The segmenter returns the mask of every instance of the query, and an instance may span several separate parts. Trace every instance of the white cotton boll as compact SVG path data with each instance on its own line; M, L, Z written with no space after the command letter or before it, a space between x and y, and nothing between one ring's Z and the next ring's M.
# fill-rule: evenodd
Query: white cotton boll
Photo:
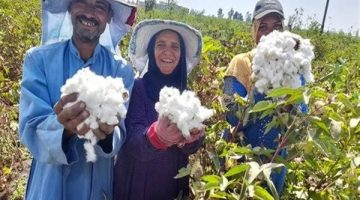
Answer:
M89 142L87 141L84 143L84 147L86 151L86 160L89 162L95 162L97 158L96 157L95 149L93 145Z
M338 121L331 119L330 127L330 131L331 135L333 138L333 139L338 140L339 138L340 132L341 134L342 124L344 124L340 121Z
M199 129L204 128L203 121L211 117L215 112L202 106L200 100L196 96L194 92L185 90L181 95L178 89L171 87L165 87L160 91L159 102L155 103L155 108L158 113L160 117L168 117L171 122L176 124L179 129L182 133L185 138L191 138L190 131L193 129Z
M313 47L308 39L304 39L297 35L286 31L282 32L274 31L267 36L263 36L260 41L255 50L255 55L253 59L253 72L251 77L255 82L255 87L259 93L267 93L270 89L282 87L289 87L296 88L301 86L301 77L302 75L307 83L314 80L311 71L311 62L314 57Z
M91 130L83 136L78 136L87 140L84 144L87 155L87 161L95 162L96 156L94 146L97 142L97 138L92 131L99 127L99 121L111 125L115 125L119 123L117 116L125 117L127 111L124 103L128 101L129 96L122 79L120 78L105 77L97 75L88 68L83 68L77 72L74 76L67 80L65 84L61 89L62 96L76 92L78 95L76 102L68 103L65 107L72 105L80 100L86 104L86 109L90 115L82 124L78 125L77 129L80 130L85 123ZM88 147L92 144L92 148Z

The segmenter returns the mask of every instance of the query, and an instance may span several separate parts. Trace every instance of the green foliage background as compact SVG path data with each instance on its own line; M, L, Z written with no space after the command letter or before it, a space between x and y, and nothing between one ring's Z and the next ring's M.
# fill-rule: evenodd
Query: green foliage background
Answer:
M306 117L311 125L304 126L304 132L294 134L296 141L289 140L290 157L285 161L278 161L289 168L285 190L281 199L307 198L312 199L355 199L360 197L359 161L360 157L360 129L358 124L354 127L350 127L350 120L360 119L360 39L341 33L331 33L319 34L319 23L313 22L307 30L296 28L292 31L312 40L316 57L313 63L313 72L317 81L307 89L310 96L310 115ZM251 25L245 22L204 16L200 13L193 12L189 15L186 10L155 10L146 13L140 8L137 21L148 18L172 19L190 24L202 32L204 43L202 58L198 68L191 75L190 86L200 97L204 104L215 109L218 113L208 123L206 144L200 151L192 157L190 168L182 170L180 174L191 174L192 199L236 199L242 196L242 189L248 193L252 187L255 192L253 199L273 199L270 193L260 187L260 179L253 183L249 183L243 180L249 167L236 161L238 157L245 157L247 161L254 161L256 153L254 149L222 141L219 134L225 128L231 128L223 119L224 109L220 101L223 74L226 67L234 55L251 50L254 46L251 36ZM18 116L19 84L25 50L40 44L41 20L40 1L36 0L15 1L11 0L0 0L0 157L0 199L23 199L29 162L31 156L18 140ZM330 126L333 120L343 123L339 135L334 136ZM121 43L121 50L125 59L129 38L129 34ZM225 166L218 165L221 159L225 160ZM310 130L315 130L315 134L306 134ZM301 115L293 119L303 119Z

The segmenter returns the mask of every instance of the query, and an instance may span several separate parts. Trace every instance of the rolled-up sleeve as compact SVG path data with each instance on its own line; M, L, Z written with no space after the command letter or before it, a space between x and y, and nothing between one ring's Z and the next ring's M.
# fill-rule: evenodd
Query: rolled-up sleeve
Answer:
M25 55L25 61L23 67L23 76L21 84L20 104L19 113L19 134L21 143L27 146L34 158L40 162L43 162L55 164L71 164L72 162L76 162L77 158L76 149L71 147L71 145L64 145L70 148L64 151L62 143L62 139L64 130L64 127L58 122L57 117L53 111L52 105L50 99L50 92L47 86L46 79L44 71L41 67L42 65L41 61L34 58L30 51Z

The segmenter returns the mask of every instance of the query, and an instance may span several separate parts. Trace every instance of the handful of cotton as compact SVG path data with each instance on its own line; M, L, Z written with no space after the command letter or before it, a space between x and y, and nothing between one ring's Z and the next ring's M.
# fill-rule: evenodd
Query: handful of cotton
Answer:
M191 138L190 131L195 128L200 129L205 126L201 123L205 120L209 118L214 114L212 110L202 106L200 100L196 96L194 92L186 90L181 94L178 89L171 87L165 87L160 90L159 102L155 103L155 108L158 113L160 117L168 117L171 122L176 124L182 133L183 136L187 139Z
M311 62L314 57L313 47L308 39L304 39L300 36L287 31L282 32L274 31L268 35L261 38L260 41L255 50L255 55L253 59L253 69L252 78L255 83L255 87L259 93L266 93L270 90L275 88L284 87L298 88L302 85L301 78L302 76L305 82L309 82L313 81L313 75L311 72Z
M96 162L96 156L94 147L97 143L97 139L92 130L99 128L98 121L111 125L115 125L119 124L118 116L125 118L127 110L124 104L128 100L129 96L128 92L124 86L122 78L105 77L97 75L88 68L83 68L76 73L72 78L68 79L61 89L62 96L73 93L78 93L77 101L66 104L65 107L69 107L79 101L86 103L86 109L90 115L86 120L77 127L78 131L82 128L84 124L88 125L90 127L90 131L83 136L77 136L80 138L85 138L84 147L86 151L86 157L87 161Z

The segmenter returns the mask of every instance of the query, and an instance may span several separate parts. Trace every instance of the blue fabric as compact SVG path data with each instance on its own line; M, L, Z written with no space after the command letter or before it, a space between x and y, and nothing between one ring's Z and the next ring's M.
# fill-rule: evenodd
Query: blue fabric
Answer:
M245 143L250 144L254 147L261 146L271 149L276 149L278 145L277 139L280 133L281 132L279 128L272 128L269 132L265 134L266 124L270 123L272 119L272 116L268 116L261 119L254 115L250 115L249 120L246 126L242 127L242 130L244 134L244 139ZM245 97L247 93L245 87L234 77L229 76L224 78L224 93L228 95L232 95L235 93L243 97ZM281 193L283 187L285 182L286 168L282 167L279 173L276 170L272 171L271 178L278 192ZM238 107L233 105L229 109L231 110L226 115L227 121L233 126L239 122L235 114ZM254 99L255 103L265 99L265 94L254 92ZM285 157L286 153L285 148L280 152L280 156Z
M185 45L183 39L180 34L176 33L180 41L180 59L178 64L172 73L168 75L163 74L157 66L155 58L155 44L157 35L164 31L164 29L153 36L150 41L148 46L147 51L149 57L149 61L148 72L144 75L143 79L146 86L146 91L149 98L157 102L159 99L159 94L161 89L165 86L171 86L179 89L181 92L186 89L187 79L186 66L186 58Z
M272 180L274 185L277 190L278 193L281 194L285 183L286 173L287 175L287 169L285 167L281 167L279 173L278 170L280 169L276 169L271 172L271 180ZM287 151L284 149L282 149L279 154L282 158L285 158L287 154Z
M244 97L248 94L247 93L246 89L235 77L231 76L226 76L224 79L224 93L227 94L231 94L231 95L236 93L241 96Z
M302 113L308 113L308 107L305 103L301 103L299 106L300 109ZM306 83L304 76L302 74L301 79L301 84L303 87Z
M235 77L231 76L228 76L224 78L224 85L223 90L224 94L228 95L232 95L236 93L243 97L245 97L247 94L246 89ZM238 109L236 102L230 102L227 106L229 110L230 111L226 113L225 118L226 116L226 121L230 123L232 127L233 126L235 127L238 125L239 121L237 117L236 116L236 112Z
M97 157L96 163L86 162L85 153L83 145L84 140L74 136L68 141L63 143L63 137L64 127L58 122L57 117L53 110L53 106L59 99L61 94L60 89L67 77L71 76L83 67L88 67L97 74L105 76L122 77L126 88L130 91L133 85L134 77L131 67L125 64L122 59L116 56L99 44L95 49L92 57L85 63L81 58L72 41L68 40L63 42L34 48L27 52L23 67L23 76L21 84L21 90L19 116L19 139L30 151L33 157L26 193L26 199L33 200L77 200L102 199L106 196L110 199L112 195L113 157L123 144L125 137L125 128L123 120L119 128L115 128L112 138L112 151L106 154L100 145L95 146Z

